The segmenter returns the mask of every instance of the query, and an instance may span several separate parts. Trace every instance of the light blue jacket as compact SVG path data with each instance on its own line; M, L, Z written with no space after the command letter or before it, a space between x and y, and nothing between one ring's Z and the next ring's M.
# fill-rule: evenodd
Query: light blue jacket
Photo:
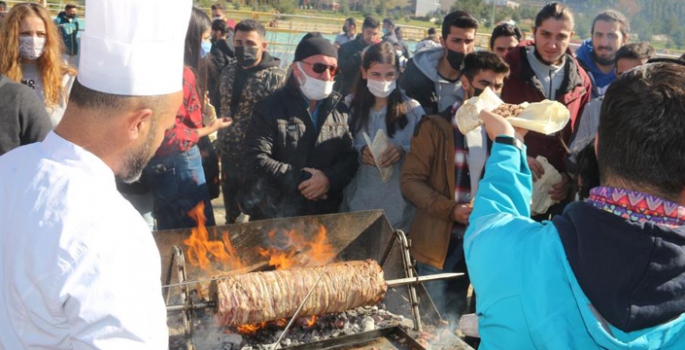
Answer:
M536 223L529 218L532 189L531 173L526 161L526 153L513 146L494 143L483 179L480 184L464 242L464 248L469 272L477 297L477 313L479 317L479 330L482 342L478 350L507 349L550 349L554 350L573 349L685 349L685 316L681 315L666 323L654 327L627 333L612 326L596 311L582 290L570 266L558 232L552 223Z

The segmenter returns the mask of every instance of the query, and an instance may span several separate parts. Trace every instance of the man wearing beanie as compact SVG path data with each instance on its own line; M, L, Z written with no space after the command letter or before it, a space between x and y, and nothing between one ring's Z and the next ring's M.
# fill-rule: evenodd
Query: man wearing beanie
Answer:
M86 0L86 22L91 24L81 38L80 70L71 92L67 109L59 125L41 142L17 148L0 157L0 306L0 349L168 349L168 333L164 300L162 296L160 255L148 225L133 206L117 192L115 178L130 183L136 181L162 141L166 130L173 126L177 111L182 102L185 26L169 26L168 23L189 23L192 4L190 0L175 1L175 6L165 6L166 0Z
M243 150L244 182L242 198L242 208L253 220L282 217L336 213L342 200L342 192L356 172L358 166L357 155L348 126L349 110L341 100L342 96L333 90L334 78L338 71L338 60L337 51L330 42L318 33L307 33L297 46L291 67L292 73L283 87L255 105L252 118L246 133Z

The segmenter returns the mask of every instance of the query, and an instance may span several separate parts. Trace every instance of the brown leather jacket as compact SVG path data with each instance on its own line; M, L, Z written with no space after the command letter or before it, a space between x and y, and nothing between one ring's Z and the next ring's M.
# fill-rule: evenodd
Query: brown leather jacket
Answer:
M411 143L411 147L402 170L401 183L401 190L403 194L418 210L411 228L410 237L412 241L411 254L419 262L442 269L447 253L450 238L454 223L451 218L457 204L454 199L455 185L454 164L455 152L453 127L449 121L443 117L436 115L424 117L417 126Z

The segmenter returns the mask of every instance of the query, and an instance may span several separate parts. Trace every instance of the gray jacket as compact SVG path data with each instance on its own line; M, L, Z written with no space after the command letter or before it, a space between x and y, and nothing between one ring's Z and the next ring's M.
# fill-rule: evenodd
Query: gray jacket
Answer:
M44 104L30 88L21 84L15 82L3 75L0 75L0 123L2 126L0 129L0 155L4 154L17 147L41 141L43 140L52 127L51 123Z

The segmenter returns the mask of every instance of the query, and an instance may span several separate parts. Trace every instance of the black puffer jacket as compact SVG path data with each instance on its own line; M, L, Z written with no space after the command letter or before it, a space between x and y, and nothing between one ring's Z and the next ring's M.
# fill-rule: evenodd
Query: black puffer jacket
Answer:
M243 149L243 179L244 184L241 195L242 210L255 219L336 213L342 200L342 192L356 173L358 166L357 153L353 146L352 136L349 127L349 110L341 100L341 95L334 91L319 107L317 128L315 128L304 97L301 93L295 78L291 76L284 87L256 104L245 138ZM325 173L331 184L326 200L308 201L298 190L298 185L306 179L305 167L318 169Z

